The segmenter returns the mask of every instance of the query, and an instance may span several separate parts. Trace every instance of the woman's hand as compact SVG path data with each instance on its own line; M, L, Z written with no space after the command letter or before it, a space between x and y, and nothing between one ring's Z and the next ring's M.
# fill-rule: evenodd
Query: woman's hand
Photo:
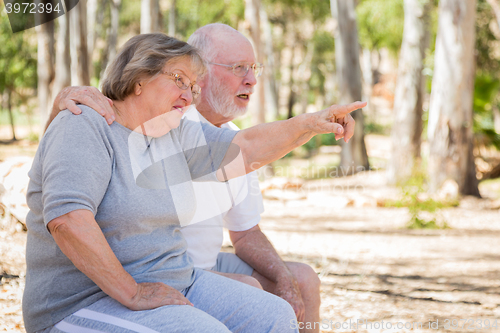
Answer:
M157 282L155 283L141 283L137 284L137 292L130 302L130 304L123 304L129 308L129 309L138 311L152 309L167 305L189 305L193 306L193 304L177 290L163 283Z
M336 140L343 138L346 143L347 143L354 133L355 122L353 118L350 114L350 112L360 109L366 106L367 102L355 102L345 105L334 105L328 108L309 115L313 117L309 122L310 130L315 134L334 133Z

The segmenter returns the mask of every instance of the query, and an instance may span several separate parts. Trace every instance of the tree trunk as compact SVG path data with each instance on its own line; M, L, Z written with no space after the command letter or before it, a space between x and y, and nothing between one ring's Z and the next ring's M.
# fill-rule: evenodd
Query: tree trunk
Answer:
M141 0L141 23L140 30L141 34L148 33L157 32L159 27L158 23L159 5L159 0Z
M3 108L7 110L9 114L9 118L12 132L12 141L16 141L15 129L13 113L12 108L11 97L11 93L10 89L6 88L3 93L2 100L3 104Z
M441 187L445 180L451 179L457 182L461 194L479 196L478 184L473 155L473 134L472 130L473 118L473 92L475 68L474 50L475 40L475 22L476 0L441 0L439 4L439 11L438 32L436 41L434 73L430 103L428 130L430 145L429 168L430 184L430 190L434 192Z
M301 64L298 66L297 75L298 79L300 83L300 97L301 113L303 114L307 112L308 103L309 87L309 83L311 75L311 65L314 53L315 44L312 38L307 44L306 49L306 53Z
M263 27L264 43L264 50L266 62L266 66L263 73L265 86L264 89L265 93L266 109L267 114L273 117L279 117L278 104L278 100L275 77L274 75L275 69L275 62L273 46L271 25L268 19L267 13L262 6L260 9L260 14L261 26Z
M370 117L377 117L374 113L375 111L371 104L371 99L373 92L374 79L373 75L372 56L372 51L366 48L361 50L361 68L363 80L362 92L363 94L363 100L369 104L365 108L365 113Z
M47 120L49 115L49 110L51 110L51 92L50 85L54 77L54 21L50 21L36 27L38 43L37 60L37 71L38 83L37 87L40 116L40 124L44 124ZM43 133L43 125L42 125L40 133Z
M398 77L395 94L394 109L394 120L391 133L392 153L387 172L389 184L394 184L403 182L411 177L413 171L419 166L420 158L422 123L422 111L424 88L422 71L425 54L427 21L430 5L429 1L415 0L405 0L405 13L403 38L398 68Z
M330 0L333 18L337 20L338 27L335 38L335 51L337 78L339 91L339 104L347 104L352 102L361 100L362 96L361 74L359 58L360 54L359 49L354 0ZM347 145L342 139L341 142L342 149L340 166L344 174L349 174L369 169L369 165L364 138L364 119L362 110L357 110L351 113L356 122L354 135Z
M87 0L87 46L89 66L89 76L91 79L94 75L93 60L92 62L94 49L95 48L96 32L98 31L96 28L97 18L98 4L98 0Z
M89 67L89 63L87 45L87 29L86 25L87 21L86 16L86 0L80 0L78 4L69 12L70 34L71 76L71 84L78 86L86 86L90 85Z
M52 102L55 97L63 88L71 85L71 64L69 38L69 15L64 15L57 18L59 26L58 31L56 50L55 75L54 83L52 91L53 96L51 100Z
M111 6L111 25L108 42L108 56L107 61L112 62L117 53L117 42L119 26L119 12L121 4L121 0L111 0L110 4Z
M494 128L496 133L500 133L500 111L498 107L494 106L493 108L493 112Z
M245 18L249 25L250 34L256 57L258 63L263 63L263 50L261 37L260 18L260 0L246 0L245 5ZM252 125L255 125L265 123L265 84L263 78L266 76L262 76L257 79L258 83L255 87L255 92L252 97L249 107L252 118Z
M169 12L169 16L168 35L174 37L175 37L176 31L176 0L171 0L170 8Z
M498 0L486 0L492 8L494 12L496 19L497 22L496 22L500 30L500 6L497 1Z
M289 93L287 105L287 119L289 119L293 117L293 110L296 100L294 76L294 70L295 72L294 64L294 60L295 48L292 44L292 46L290 46L290 50L291 56L290 54L289 71Z

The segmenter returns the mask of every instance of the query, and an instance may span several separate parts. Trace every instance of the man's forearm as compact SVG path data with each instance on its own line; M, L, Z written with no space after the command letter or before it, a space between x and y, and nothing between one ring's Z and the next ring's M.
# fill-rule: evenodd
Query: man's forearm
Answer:
M257 272L271 281L276 283L279 281L285 283L287 279L291 282L294 278L281 258L267 238L262 232L258 226L257 226L243 234L245 234L233 242L236 255L253 267ZM235 234L239 233L230 231L231 238L234 239Z

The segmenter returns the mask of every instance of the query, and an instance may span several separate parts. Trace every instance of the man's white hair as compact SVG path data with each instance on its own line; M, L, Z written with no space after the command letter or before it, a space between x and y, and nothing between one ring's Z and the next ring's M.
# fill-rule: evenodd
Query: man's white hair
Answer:
M187 43L195 47L200 50L205 61L209 62L214 61L218 53L217 42L216 44L214 36L219 36L222 34L236 33L241 34L240 32L228 25L220 23L213 23L204 26L196 30L188 39Z

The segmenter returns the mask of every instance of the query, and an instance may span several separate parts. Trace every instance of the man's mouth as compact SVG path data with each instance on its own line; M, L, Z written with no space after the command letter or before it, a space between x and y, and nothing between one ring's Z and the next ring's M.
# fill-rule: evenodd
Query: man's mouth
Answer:
M250 96L249 94L238 94L237 97L248 100Z

